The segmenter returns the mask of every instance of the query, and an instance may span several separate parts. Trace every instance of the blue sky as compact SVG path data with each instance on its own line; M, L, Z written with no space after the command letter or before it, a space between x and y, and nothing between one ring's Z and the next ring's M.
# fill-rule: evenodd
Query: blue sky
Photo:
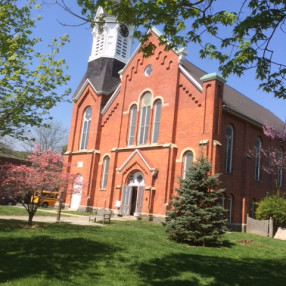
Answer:
M65 59L69 68L67 72L71 77L69 85L73 93L77 87L87 68L88 57L90 56L92 40L91 28L87 25L77 27L73 26L62 26L59 22L69 25L74 25L81 22L77 19L66 12L56 5L45 5L36 12L44 18L37 23L35 33L43 39L43 45L47 45L53 37L57 37L64 34L69 34L70 42L61 50L60 57ZM278 99L274 98L271 94L267 94L257 89L258 84L255 79L255 75L253 71L249 71L240 78L231 75L227 80L228 84L259 104L268 109L278 116L281 120L286 121L286 100ZM197 51L198 47L191 43L187 48L188 54L187 59L194 64L209 73L218 72L218 65L216 61L205 59L200 59ZM50 112L55 120L62 122L63 126L68 129L69 128L72 111L72 103L61 103ZM280 50L281 59L285 60L285 54L286 38L284 33L282 37L275 38L274 47ZM67 2L75 11L79 12L75 0L68 0ZM135 42L133 49L137 47L137 42ZM64 90L59 88L58 93ZM223 1L227 3L234 1Z

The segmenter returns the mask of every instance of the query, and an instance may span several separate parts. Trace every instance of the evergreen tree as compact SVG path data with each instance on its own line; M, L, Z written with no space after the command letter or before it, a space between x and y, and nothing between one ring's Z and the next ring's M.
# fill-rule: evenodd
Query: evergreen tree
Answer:
M226 230L226 221L224 217L224 209L221 205L221 200L224 190L216 190L219 184L218 178L218 174L214 175L210 175L211 165L209 161L201 155L196 162L194 162L187 172L185 179L179 177L180 188L176 189L178 195L174 195L171 202L172 210L168 211L168 219L166 224L166 228L169 238L178 242L186 243L190 245L203 245L208 246L218 244L223 234Z

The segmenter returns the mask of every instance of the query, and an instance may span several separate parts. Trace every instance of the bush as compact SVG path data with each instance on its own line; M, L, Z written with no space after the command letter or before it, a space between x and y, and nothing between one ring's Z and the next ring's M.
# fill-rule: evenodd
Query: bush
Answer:
M274 225L276 228L286 226L286 200L284 194L281 194L279 190L273 195L269 195L267 196L259 202L257 204L258 206L256 210L256 218L261 220L265 220L270 218L271 217L272 217Z

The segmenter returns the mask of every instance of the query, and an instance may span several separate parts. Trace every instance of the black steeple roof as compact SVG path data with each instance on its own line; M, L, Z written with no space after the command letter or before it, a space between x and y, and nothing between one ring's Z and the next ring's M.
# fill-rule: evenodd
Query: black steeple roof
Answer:
M117 88L120 83L120 77L118 73L125 65L124 63L116 59L112 58L98 58L88 63L87 71L86 72L74 94L73 99L78 97L78 94L83 86L88 79L95 89L98 95L102 94L107 95L111 94Z

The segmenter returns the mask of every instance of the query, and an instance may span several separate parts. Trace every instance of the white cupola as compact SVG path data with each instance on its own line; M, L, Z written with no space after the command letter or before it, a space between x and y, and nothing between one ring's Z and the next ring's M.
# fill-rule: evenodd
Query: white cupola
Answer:
M92 50L89 58L89 62L99 58L113 58L118 60L124 63L126 63L130 57L131 53L131 48L133 40L134 27L123 24L118 23L115 17L111 15L106 15L105 19L105 23L102 27L97 23L100 16L105 13L103 9L99 7L96 13L95 18L95 25L92 32L93 36Z

